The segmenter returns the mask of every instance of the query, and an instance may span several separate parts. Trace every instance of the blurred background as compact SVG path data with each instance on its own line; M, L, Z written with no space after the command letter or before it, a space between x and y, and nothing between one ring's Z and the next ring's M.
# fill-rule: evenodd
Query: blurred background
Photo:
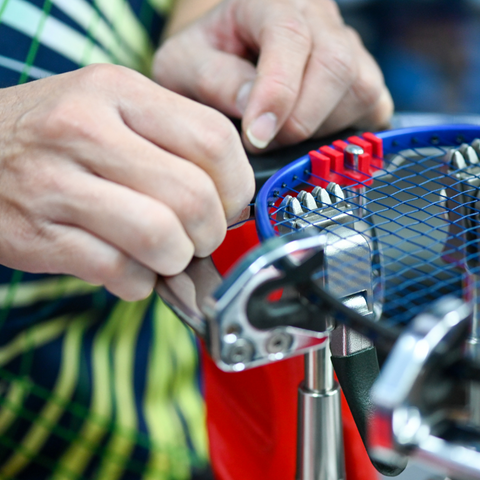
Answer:
M403 111L480 114L480 0L337 0L347 23L351 25L359 31L367 47L380 64L385 76L387 84L391 91L398 111Z

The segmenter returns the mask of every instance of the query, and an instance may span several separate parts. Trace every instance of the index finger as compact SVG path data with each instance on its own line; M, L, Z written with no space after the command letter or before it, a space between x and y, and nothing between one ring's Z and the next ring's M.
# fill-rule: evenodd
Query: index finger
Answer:
M254 176L238 134L230 121L218 112L165 89L135 72L129 72L109 84L110 88L109 92L113 97L122 120L131 130L158 147L196 165L206 172L213 181L222 202L227 220L237 217L250 201L254 192Z
M265 148L275 136L289 116L295 105L301 88L304 72L312 47L312 35L303 15L290 4L262 2L255 1L243 4L246 11L238 13L237 17L243 34L251 37L250 39L260 51L257 67L257 74L243 119L243 127L246 138L250 144L259 149ZM240 3L238 11L243 7Z

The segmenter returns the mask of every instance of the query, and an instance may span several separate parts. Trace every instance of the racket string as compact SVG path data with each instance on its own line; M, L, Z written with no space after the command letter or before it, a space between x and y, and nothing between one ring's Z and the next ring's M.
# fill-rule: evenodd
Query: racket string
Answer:
M472 160L472 148L460 147L444 141L440 135L436 146L419 141L412 147L411 142L397 142L396 152L387 157L383 168L375 171L373 185L362 189L369 182L365 181L343 188L346 203L356 207L349 210L350 222L337 222L334 217L346 212L338 206L343 202L331 203L330 224L340 224L354 228L359 221L375 231L376 239L380 246L385 282L385 299L392 317L396 323L409 321L424 304L441 295L460 291L466 263L476 256L476 252L469 252L469 247L476 242L475 234L471 239L466 238L477 226L478 215L475 211L475 204L478 200L478 187L467 184L471 175L468 171L476 167ZM307 168L305 177L289 187L288 191L278 192L270 208L270 221L278 234L287 235L300 229L311 228L323 229L321 223L322 207L308 208L308 203L298 200L327 180L313 174ZM346 275L355 275L355 263L360 260L352 255L342 267ZM465 159L463 174L459 174L455 164L447 157L458 158L459 153ZM458 253L457 243L462 243L466 253L460 263L448 258ZM289 197L297 199L301 209L293 212L286 202ZM465 212L465 204L469 205L470 211Z

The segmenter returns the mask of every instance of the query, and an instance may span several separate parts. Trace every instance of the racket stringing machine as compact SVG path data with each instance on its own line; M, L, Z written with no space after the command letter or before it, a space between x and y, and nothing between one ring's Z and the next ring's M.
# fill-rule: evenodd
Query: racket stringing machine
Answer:
M205 340L213 359L224 371L240 371L304 353L305 357L305 381L299 388L299 410L297 470L298 480L339 480L344 478L339 393L334 370L373 462L384 475L400 474L410 456L441 467L455 479L480 479L480 290L480 127L471 125L445 125L365 134L338 141L311 152L276 173L265 184L256 198L255 221L261 243L222 280L210 259L196 259L180 276L159 279L157 291L172 309Z

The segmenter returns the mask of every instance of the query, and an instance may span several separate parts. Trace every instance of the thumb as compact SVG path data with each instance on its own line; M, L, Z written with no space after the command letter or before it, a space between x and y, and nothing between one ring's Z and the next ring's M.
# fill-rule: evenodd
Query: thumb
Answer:
M167 42L157 53L154 63L154 77L157 82L168 89L212 107L231 117L238 118L242 117L246 107L251 89L256 76L256 71L253 64L237 55L218 50L207 44L199 42L195 45L189 42L188 48L182 48L175 42Z
M228 116L239 118L243 117L256 76L256 70L253 64L246 60L235 55L215 50L210 50L204 57L200 71L195 96L197 100L221 111Z

